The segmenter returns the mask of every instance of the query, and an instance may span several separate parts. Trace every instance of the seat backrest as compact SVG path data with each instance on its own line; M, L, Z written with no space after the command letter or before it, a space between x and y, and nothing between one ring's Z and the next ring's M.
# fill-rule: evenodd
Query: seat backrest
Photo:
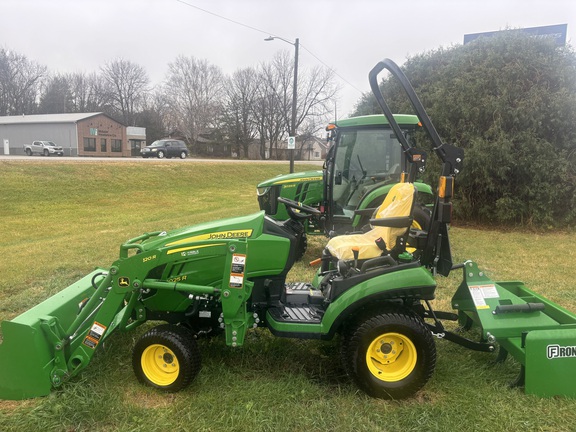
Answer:
M412 214L414 204L414 199L416 190L413 183L398 183L392 187L382 203L376 212L375 219L387 218L408 217ZM371 237L377 238L381 237L386 243L388 249L392 249L396 244L397 237L402 235L408 230L405 228L396 228L376 226L372 228L373 233Z
M339 259L350 259L353 257L352 248L358 248L360 259L368 259L377 257L381 255L382 251L377 245L376 240L382 238L386 243L387 250L392 250L396 245L398 237L408 234L409 227L398 228L382 226L373 226L370 231L360 234L343 235L332 238L326 246L331 255ZM395 218L408 217L412 215L414 200L416 189L412 183L398 183L391 188L381 206L377 209L375 218Z

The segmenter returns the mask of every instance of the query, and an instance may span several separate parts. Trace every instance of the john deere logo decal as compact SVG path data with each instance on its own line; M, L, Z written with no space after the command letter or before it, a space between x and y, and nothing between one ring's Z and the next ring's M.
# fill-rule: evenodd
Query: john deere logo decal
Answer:
M235 231L230 231L214 233L208 234L208 239L226 239L245 238L250 236L252 231L253 230L233 230Z
M168 247L197 241L210 240L221 240L230 239L247 238L252 236L253 230L251 229L243 229L239 230L233 230L214 232L202 234L186 238L169 243L164 246Z
M567 346L563 347L559 345L547 345L547 359L561 358L565 358L576 357L576 346Z
M127 277L120 277L118 280L118 285L121 287L126 287L130 286L130 279Z

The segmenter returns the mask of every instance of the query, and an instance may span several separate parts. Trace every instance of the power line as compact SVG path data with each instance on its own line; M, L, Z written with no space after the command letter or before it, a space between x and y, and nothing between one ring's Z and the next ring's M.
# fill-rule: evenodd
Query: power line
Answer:
M267 32L257 28L232 19L226 17L202 8L187 2L183 0L175 0L185 5L193 8L216 17L227 21L232 23L249 29L269 36L281 37L277 35L270 32ZM343 81L350 86L356 90L361 94L365 93L359 89L342 76L333 68L327 64L318 57L307 48L301 44L299 45L318 61L326 67Z
M175 0L185 5L201 11L219 18L241 26L267 35L277 36L270 33L246 24L234 20L204 9L192 4L182 0Z
M359 93L363 94L365 93L352 84L342 76L334 69L328 65L313 53L307 48L301 44L299 45L322 64L346 83L353 88L359 92Z

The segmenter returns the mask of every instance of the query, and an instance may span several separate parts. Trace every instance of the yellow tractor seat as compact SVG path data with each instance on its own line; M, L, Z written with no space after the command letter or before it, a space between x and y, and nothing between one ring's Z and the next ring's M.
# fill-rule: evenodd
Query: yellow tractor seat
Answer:
M354 259L353 252L353 248L359 248L358 260L364 260L374 258L382 255L383 249L375 242L380 238L385 241L386 250L392 250L396 245L398 237L405 236L408 232L411 222L406 226L398 227L397 218L411 218L414 205L416 189L413 183L398 183L391 188L384 201L377 210L375 219L382 219L378 222L386 225L386 219L390 220L390 226L378 226L372 225L372 229L367 232L359 234L342 235L332 238L328 243L326 248L333 257L345 260Z

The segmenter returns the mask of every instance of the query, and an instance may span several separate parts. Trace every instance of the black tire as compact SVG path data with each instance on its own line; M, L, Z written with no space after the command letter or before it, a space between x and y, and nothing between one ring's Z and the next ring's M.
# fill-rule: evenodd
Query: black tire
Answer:
M180 154L180 158L182 159L186 159L187 155L186 152L182 151Z
M162 159L166 156L165 155L164 151L161 150L157 152L157 157L158 159Z
M30 148L27 148L25 151L27 155L28 156L32 156L33 154Z
M49 151L48 150L44 150L43 155L45 156L49 156Z
M170 392L176 392L188 386L199 372L201 364L200 353L195 340L187 329L173 325L161 325L146 332L138 341L134 347L132 361L134 371L139 381L144 384Z
M307 250L308 245L306 233L302 233L302 234L300 238L297 243L296 256L296 261L300 261L304 256Z
M430 209L425 206L421 204L415 204L413 212L414 221L413 222L411 228L420 230L424 231L428 231L430 225L431 217L431 213Z
M420 318L413 314L403 311L390 312L374 315L362 321L343 338L341 356L348 373L362 390L372 397L387 399L403 399L413 395L424 386L433 374L436 360L436 347L431 333Z

